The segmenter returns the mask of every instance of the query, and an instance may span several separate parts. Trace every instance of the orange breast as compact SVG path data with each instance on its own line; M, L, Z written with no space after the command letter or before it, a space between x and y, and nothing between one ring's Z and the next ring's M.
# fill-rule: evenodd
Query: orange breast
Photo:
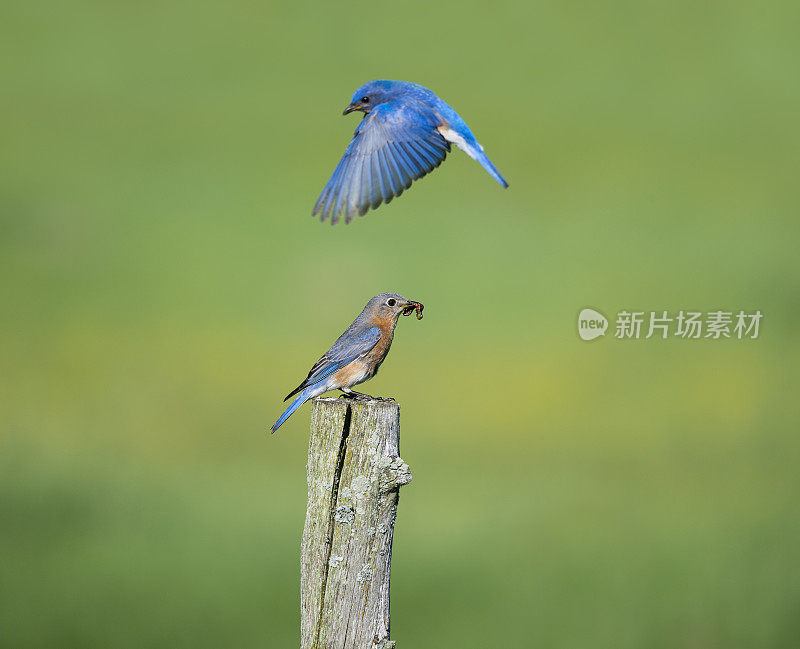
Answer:
M375 346L364 359L364 361L368 368L370 377L375 374L388 353L393 339L395 323L392 319L375 317L371 323L380 328L382 334L381 338Z

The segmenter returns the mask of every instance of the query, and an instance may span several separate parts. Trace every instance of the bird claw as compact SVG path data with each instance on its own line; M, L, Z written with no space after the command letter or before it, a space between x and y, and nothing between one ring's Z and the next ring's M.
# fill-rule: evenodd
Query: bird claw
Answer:
M358 401L367 401L390 402L394 402L397 400L392 397L377 397L373 396L363 393L352 391L351 392L340 395L339 398L349 398Z
M346 398L358 401L369 400L375 399L373 397L364 393L357 392L353 391L345 392L338 398Z
M358 393L352 396L357 401L372 401L376 398L372 396L367 394Z

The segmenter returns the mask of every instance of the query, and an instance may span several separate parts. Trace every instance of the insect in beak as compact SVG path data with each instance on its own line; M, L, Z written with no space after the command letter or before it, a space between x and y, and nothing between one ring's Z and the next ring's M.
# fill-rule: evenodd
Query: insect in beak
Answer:
M422 312L425 306L420 302L413 301L409 301L408 305L403 308L402 315L409 316L416 311L416 316L418 320L422 320L423 316Z

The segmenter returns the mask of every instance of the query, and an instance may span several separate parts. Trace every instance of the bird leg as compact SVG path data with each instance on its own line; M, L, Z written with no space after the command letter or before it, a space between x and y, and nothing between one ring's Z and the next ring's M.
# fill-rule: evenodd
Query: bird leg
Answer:
M391 397L377 397L362 393L351 390L348 388L339 388L344 394L338 398L352 398L356 400L372 400L382 402L396 401Z

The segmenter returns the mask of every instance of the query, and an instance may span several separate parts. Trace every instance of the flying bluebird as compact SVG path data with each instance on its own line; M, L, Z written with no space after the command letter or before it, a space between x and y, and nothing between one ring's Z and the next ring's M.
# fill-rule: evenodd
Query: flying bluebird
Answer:
M364 215L369 208L376 208L383 202L388 203L419 179L440 165L454 144L483 166L490 175L505 188L508 184L487 156L463 119L447 104L431 91L416 83L386 80L374 80L357 89L343 115L357 110L366 113L355 132L351 142L317 201L312 214L321 216L323 222L330 216L332 225L338 222L341 213L349 224L357 214Z
M395 327L400 315L409 315L416 310L418 320L422 318L423 305L395 293L382 293L372 298L366 305L361 313L311 369L305 380L286 397L284 401L297 395L290 405L271 428L272 434L306 401L328 391L338 389L347 395L359 398L373 398L368 395L352 391L351 388L373 377L388 354L393 339Z

